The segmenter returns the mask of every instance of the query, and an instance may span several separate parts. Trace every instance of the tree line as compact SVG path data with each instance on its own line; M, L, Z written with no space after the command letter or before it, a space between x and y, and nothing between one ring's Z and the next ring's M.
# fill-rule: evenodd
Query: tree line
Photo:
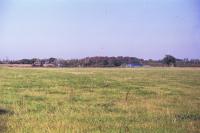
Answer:
M11 60L2 60L1 59L0 64L29 64L36 67L50 66L53 67L121 67L130 67L147 65L152 66L200 66L200 59L190 59L192 60L186 59L178 59L171 55L167 55L161 60L146 60L134 57L125 57L121 56L115 57L98 57L100 56L92 57L88 57L81 59L71 59L67 60L54 58L44 59L39 59L35 58L31 59Z

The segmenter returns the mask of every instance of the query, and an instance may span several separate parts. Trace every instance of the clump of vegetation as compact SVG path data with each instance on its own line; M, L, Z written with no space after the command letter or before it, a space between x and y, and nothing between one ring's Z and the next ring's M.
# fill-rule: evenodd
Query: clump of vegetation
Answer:
M163 63L169 66L176 66L176 58L170 55L166 55L163 60Z

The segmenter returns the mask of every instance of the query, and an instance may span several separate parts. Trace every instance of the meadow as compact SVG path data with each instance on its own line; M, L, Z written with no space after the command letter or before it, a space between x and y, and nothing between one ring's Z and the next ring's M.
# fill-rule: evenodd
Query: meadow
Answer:
M200 132L200 68L57 68L16 68L0 67L0 132L17 133L94 133L169 133L196 133Z

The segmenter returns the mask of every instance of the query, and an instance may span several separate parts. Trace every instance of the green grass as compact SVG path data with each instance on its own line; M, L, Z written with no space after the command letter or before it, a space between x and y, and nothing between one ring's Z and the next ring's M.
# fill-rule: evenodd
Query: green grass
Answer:
M40 68L35 69L31 68L10 68L0 67L0 132L27 133L52 133L56 132L89 133L125 133L129 132L140 133L177 133L200 132L200 69L196 68L139 68L135 69L93 68L50 69Z

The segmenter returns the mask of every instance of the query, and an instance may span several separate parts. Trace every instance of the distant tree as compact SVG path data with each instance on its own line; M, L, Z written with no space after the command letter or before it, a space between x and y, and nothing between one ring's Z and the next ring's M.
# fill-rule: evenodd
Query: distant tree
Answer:
M163 63L169 66L174 65L172 66L176 66L176 58L171 55L166 55L163 60Z
M32 65L34 63L38 60L40 59L34 58L32 60L31 58Z
M21 59L20 61L19 59L19 64L32 64L33 63L31 59Z
M122 65L120 64L122 64L120 60L116 59L113 61L114 66L116 66L117 67Z
M104 59L103 62L103 66L108 66L109 64L108 60Z
M49 58L49 63L55 63L57 59L52 57L53 58Z

